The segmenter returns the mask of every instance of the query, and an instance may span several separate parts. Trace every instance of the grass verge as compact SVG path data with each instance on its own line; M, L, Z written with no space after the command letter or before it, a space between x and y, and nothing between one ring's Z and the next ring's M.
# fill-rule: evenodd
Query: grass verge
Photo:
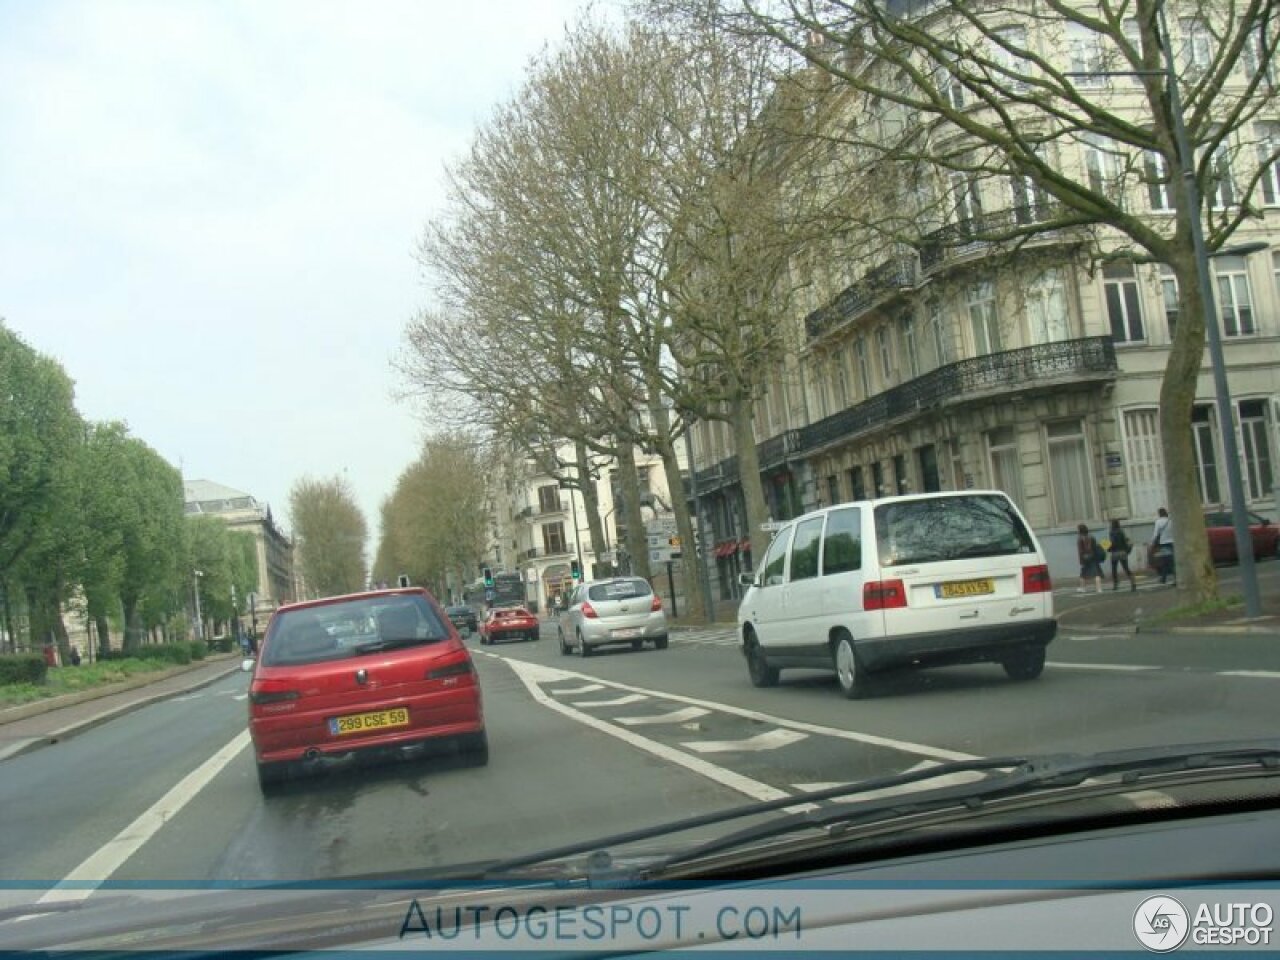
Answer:
M1237 594L1201 603L1184 605L1170 609L1150 618L1150 622L1169 623L1187 620L1192 620L1215 613L1243 606L1243 597Z
M176 665L172 662L155 659L122 659L72 667L68 666L49 668L45 685L37 685L25 683L0 686L0 708L9 707L120 682L136 675L166 670Z

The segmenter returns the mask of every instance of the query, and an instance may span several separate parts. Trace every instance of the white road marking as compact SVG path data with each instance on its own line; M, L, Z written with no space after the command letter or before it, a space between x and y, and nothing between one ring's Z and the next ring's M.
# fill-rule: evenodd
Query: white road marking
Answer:
M171 703L180 703L188 701L195 700L202 698L205 695L201 693L197 693L176 697L170 698L164 702Z
M542 689L541 685L581 677L563 671L524 661L508 659L508 664L524 684L533 698L544 706L669 762L683 767L758 801L784 799L792 795L783 790L726 769L672 747L657 742L557 701Z
M248 693L233 695L233 699L237 701L244 701L248 699Z
M59 884L40 898L39 903L87 900L96 887L106 880L149 840L191 800L251 742L248 730L244 730L198 767L189 773L163 796L112 839L70 872ZM76 888L65 888L60 885L75 883Z
M831 802L852 803L975 782L984 779L986 775L980 771L957 771L953 773L922 781L834 798ZM842 782L792 783L793 788L806 793L812 793L839 787L852 787L856 784ZM936 762L924 761L903 772L913 773L937 766Z
M650 716L620 717L612 718L614 722L629 726L668 724L674 723L682 724L709 714L710 710L694 707L688 707L668 713Z
M1280 672L1275 671L1255 670L1236 670L1234 671L1222 671L1217 674L1221 676L1246 677L1256 678L1275 679L1280 679Z
M686 748L701 753L756 752L787 746L807 738L809 735L792 730L776 729L751 737L738 740L708 741L692 741L681 744Z
M646 696L639 694L629 694L616 698L603 700L581 701L575 701L573 706L582 707L596 707L617 706L635 703L644 701L648 699Z
M712 701L605 680L610 687L679 703L683 703L762 722L770 725L888 748L941 761L962 761L980 759L978 755L938 748L923 744L833 727L793 720ZM568 680L588 680L588 676L507 657L506 662L515 669L532 668L542 683L555 683Z
M606 689L604 685L599 683L588 683L586 685L572 689L560 689L549 691L556 696L572 696Z
M1070 669L1130 672L1156 671L1162 669L1158 666L1119 664L1077 663L1049 661L1047 666Z

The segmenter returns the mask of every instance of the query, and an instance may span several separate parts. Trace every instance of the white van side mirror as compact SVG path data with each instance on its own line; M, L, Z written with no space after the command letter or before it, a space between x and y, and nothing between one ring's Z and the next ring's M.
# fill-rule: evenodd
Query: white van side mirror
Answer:
M257 661L253 658L246 658L242 660L241 669L244 672L252 672Z
M746 587L751 587L756 585L756 581L755 574L750 572L743 572L745 573L740 573L738 579L739 585Z

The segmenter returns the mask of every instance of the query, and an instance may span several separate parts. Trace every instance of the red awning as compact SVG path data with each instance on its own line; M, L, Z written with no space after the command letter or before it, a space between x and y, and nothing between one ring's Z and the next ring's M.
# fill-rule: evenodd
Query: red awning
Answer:
M735 539L728 541L724 541L717 545L715 549L714 554L717 559L723 559L728 557L737 552L739 544Z
M749 537L740 539L738 545L738 549L743 552L750 552L751 548L751 541Z

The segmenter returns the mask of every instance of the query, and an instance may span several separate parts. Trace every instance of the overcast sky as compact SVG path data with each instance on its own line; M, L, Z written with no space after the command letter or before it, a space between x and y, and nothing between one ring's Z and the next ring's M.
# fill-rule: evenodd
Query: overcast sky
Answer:
M442 204L443 166L463 151L475 126L518 86L529 57L558 39L580 5L578 0L428 0L348 2L262 0L0 1L0 317L37 349L58 358L76 383L77 405L87 419L120 419L192 479L206 478L251 492L286 521L288 489L298 476L346 473L367 515L375 548L378 506L419 446L423 420L392 396L397 381L390 365L406 322L428 299L412 251L425 223Z

